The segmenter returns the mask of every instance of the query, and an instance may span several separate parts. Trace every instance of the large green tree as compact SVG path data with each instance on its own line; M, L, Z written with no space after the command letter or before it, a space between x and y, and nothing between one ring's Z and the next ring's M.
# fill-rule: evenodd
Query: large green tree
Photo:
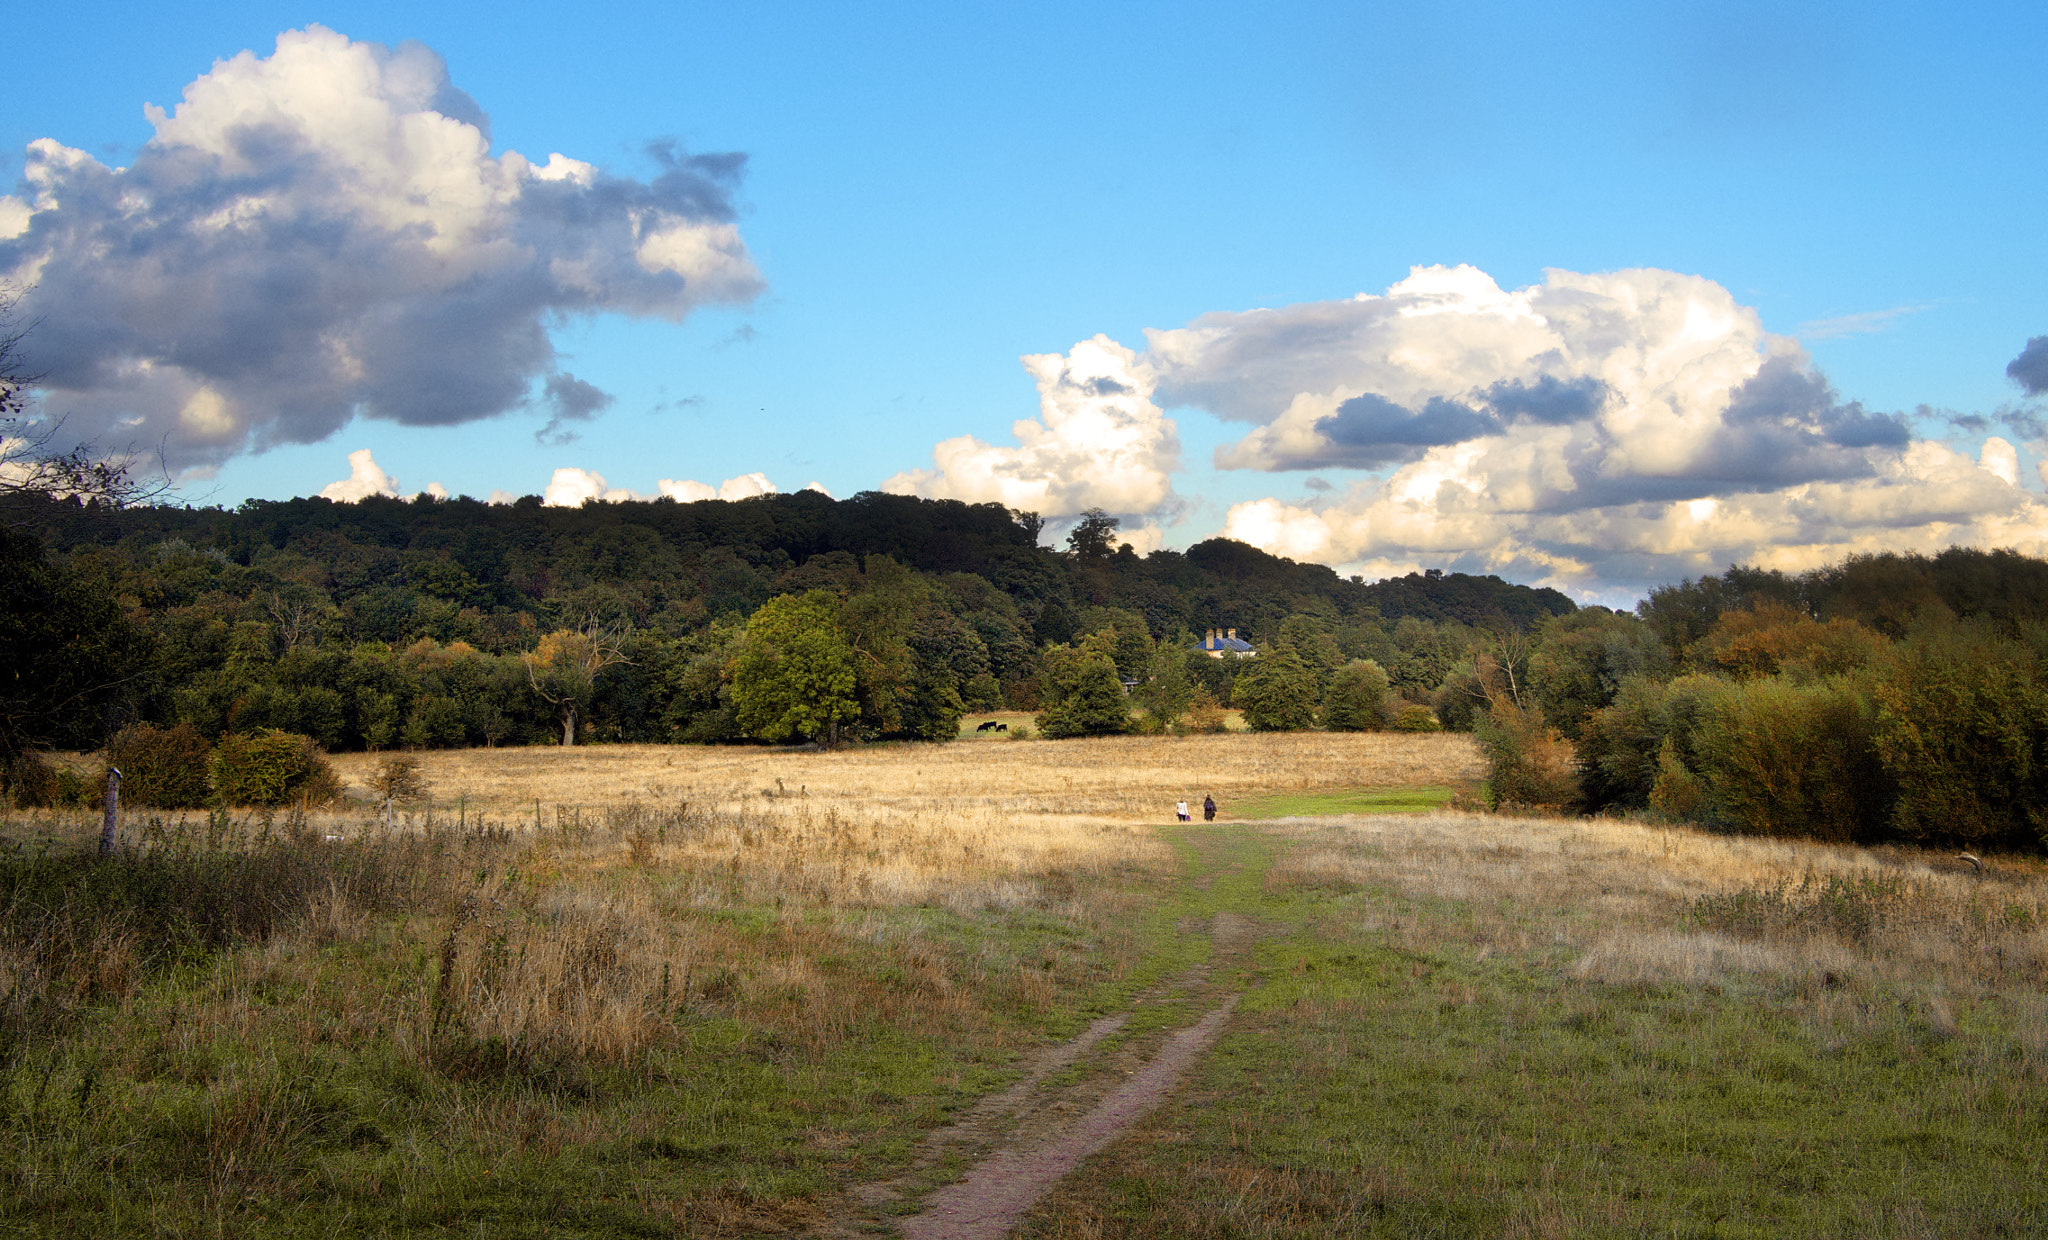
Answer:
M1314 670L1290 647L1281 647L1258 659L1255 666L1240 676L1234 690L1233 701L1242 711L1245 723L1255 731L1299 731L1313 728L1319 699L1317 680Z
M1086 639L1079 648L1064 646L1048 647L1042 654L1041 690L1043 707L1035 719L1041 732L1052 739L1124 733L1129 728L1130 712L1113 656L1114 634L1106 631Z
M1332 676L1323 702L1322 724L1329 731L1377 731L1386 729L1391 723L1389 680L1382 668L1371 660L1354 660L1339 668Z
M769 600L748 621L744 642L734 666L732 698L738 721L747 734L772 741L800 739L837 743L842 727L859 717L854 653L838 623L838 601L827 591L814 590L800 596L786 595Z
M148 642L123 616L101 581L51 562L34 536L0 526L0 761L35 747L91 747L125 720L124 704L135 696L149 665Z

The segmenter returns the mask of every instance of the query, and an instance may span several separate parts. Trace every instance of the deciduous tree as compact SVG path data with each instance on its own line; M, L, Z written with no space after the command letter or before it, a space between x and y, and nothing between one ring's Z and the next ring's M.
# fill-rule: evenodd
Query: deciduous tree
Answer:
M798 738L837 743L841 728L859 717L854 653L839 625L837 600L825 590L813 590L801 596L785 595L769 600L748 621L744 642L734 666L732 696L739 724L747 734L775 742Z
M560 630L544 635L536 649L523 657L530 684L538 695L555 707L563 729L563 745L575 745L579 712L586 708L595 694L598 677L608 668L628 661L621 648L621 635L590 620L581 630Z

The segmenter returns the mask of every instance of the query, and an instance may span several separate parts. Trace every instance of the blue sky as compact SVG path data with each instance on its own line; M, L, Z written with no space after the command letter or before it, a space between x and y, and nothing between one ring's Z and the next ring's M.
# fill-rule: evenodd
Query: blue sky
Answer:
M537 294L530 320L553 341L545 366L506 354L514 380L567 374L612 398L591 418L556 422L542 405L405 426L375 405L311 443L288 442L331 424L277 422L263 451L264 396L218 380L232 413L184 454L188 494L219 503L320 492L365 448L401 491L539 493L563 467L598 473L612 489L653 495L661 478L711 484L757 472L785 491L816 481L839 496L880 486L991 499L989 469L1052 510L1099 501L1151 545L1181 546L1222 530L1358 572L1444 564L1620 600L1651 582L1744 559L1798 566L1850 551L1980 541L2043 549L2038 407L2006 369L2048 322L2041 296L2044 98L2036 65L2048 22L2038 5L1512 5L618 5L569 16L554 6L201 5L178 11L85 3L17 13L13 103L0 120L1 187L25 174L30 141L50 138L113 169L134 166L155 133L142 105L175 109L188 86L240 51L269 59L281 34L318 24L353 42L426 45L488 121L490 155L569 156L620 183L653 184L663 170L646 144L746 157L719 185L756 280L678 296L647 286L608 300ZM1243 312L1272 308L1305 324L1367 292L1401 315L1341 327L1357 358L1468 348L1467 335L1402 336L1425 302L1485 336L1511 319L1563 321L1550 268L1589 276L1651 268L1707 283L1657 286L1656 297L1745 314L1706 378L1621 382L1602 326L1489 346L1495 359L1407 369L1289 364L1315 333L1271 331ZM44 272L31 299L63 368L45 406L99 432L200 425L121 412L137 389L71 377L139 335L65 328L126 313L74 290L85 229L0 251L0 269ZM1489 384L1542 378L1588 384L1602 411L1574 425L1484 405ZM1804 349L1785 364L1834 392L1731 422L1775 352ZM1057 449L1019 458L1011 423L1041 416L1041 395L1075 414ZM1467 265L1505 294L1552 289L1515 310L1469 279L1397 287L1414 269ZM1210 315L1235 348L1184 345L1172 359L1146 337ZM1647 305L1650 283L1611 282L1566 297ZM934 466L934 446L967 435L983 471ZM1687 333L1675 311L1640 331L1651 353ZM1361 421L1364 397L1415 411L1413 422ZM1842 431L1850 401L1902 430ZM1651 446L1642 409L1675 399L1673 418ZM1428 398L1478 411L1462 439ZM1287 450L1245 447L1261 426L1296 435ZM1130 356L1069 353L1101 333ZM1064 355L1034 380L1021 355ZM409 357L394 384L438 363ZM1811 459L1791 474L1760 461Z

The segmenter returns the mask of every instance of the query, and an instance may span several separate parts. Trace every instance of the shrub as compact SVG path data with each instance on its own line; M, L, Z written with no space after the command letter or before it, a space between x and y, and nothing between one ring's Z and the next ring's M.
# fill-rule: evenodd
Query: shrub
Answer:
M367 783L380 800L403 802L415 802L425 798L430 785L420 772L418 760L408 755L396 755L381 762L377 772Z
M1573 746L1554 728L1548 726L1539 707L1522 708L1505 696L1495 699L1474 730L1489 766L1488 787L1493 809L1512 806L1560 809L1576 803L1580 795Z
M1597 810L1610 808L1645 809L1662 770L1660 753L1669 748L1670 715L1665 703L1665 687L1645 677L1632 677L1624 681L1611 704L1585 717L1577 746L1582 788L1587 809Z
M1434 732L1443 730L1443 726L1433 711L1428 706L1412 703L1401 707L1394 717L1393 726L1395 730L1407 732Z
M1203 734L1220 734L1228 731L1228 718L1226 710L1208 688L1204 687L1197 690L1189 709L1174 725L1176 735Z
M309 738L293 733L269 730L229 735L215 749L211 765L212 786L215 797L225 805L279 805L302 796L314 802L332 801L340 795L340 784L328 763Z
M1712 700L1701 721L1697 742L1698 766L1714 809L1728 824L1743 832L1839 842L1872 838L1883 830L1892 805L1893 789L1875 745L1875 709L1848 681L1800 687L1781 677L1732 685Z
M17 806L39 808L52 807L63 803L63 790L60 780L60 768L38 753L28 750L7 762L4 772L6 789Z
M106 748L105 761L122 772L121 800L134 805L162 808L193 808L209 804L211 790L209 770L214 747L191 723L182 723L164 730L148 725L133 726L116 735Z
M1452 668L1434 690L1429 693L1427 705L1441 730L1468 732L1473 730L1484 710L1489 690L1473 662L1469 660Z
M1899 788L1891 823L1900 833L1918 840L2017 846L2048 842L2048 696L2033 652L1973 625L1939 625L1918 630L1891 652L1873 686L1877 715L1874 741L1884 766Z

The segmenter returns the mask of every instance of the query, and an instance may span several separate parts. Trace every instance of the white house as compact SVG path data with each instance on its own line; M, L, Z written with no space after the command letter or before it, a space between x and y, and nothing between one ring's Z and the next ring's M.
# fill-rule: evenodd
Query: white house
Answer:
M1251 644L1238 638L1234 627L1225 630L1209 629L1199 648L1212 658L1255 658L1258 652Z

